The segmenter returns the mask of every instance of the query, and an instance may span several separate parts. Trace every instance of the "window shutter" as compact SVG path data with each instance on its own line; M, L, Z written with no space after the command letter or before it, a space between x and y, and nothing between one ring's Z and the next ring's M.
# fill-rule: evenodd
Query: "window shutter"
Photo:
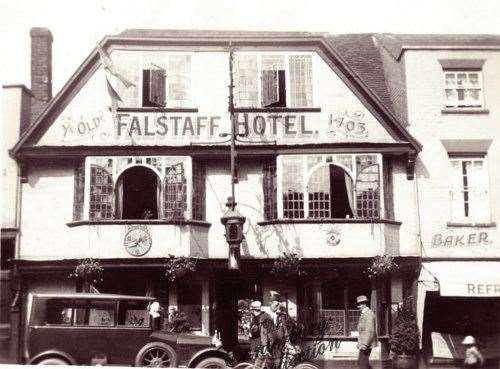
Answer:
M477 221L489 221L490 213L488 186L489 188L488 181L487 169L483 160L472 160L472 167L469 176L469 181L471 190L470 193L470 199L471 217Z
M178 163L166 168L166 172L164 190L164 215L167 220L182 220L185 218L184 213L187 209L187 189L186 180L183 163Z
M464 216L464 205L463 184L462 163L458 160L451 160L451 188L450 192L451 210L451 219L456 221L463 220Z
M361 167L357 174L356 183L356 214L358 218L379 218L380 214L380 169L379 164L373 164L363 167Z
M262 106L267 107L277 104L279 101L279 91L278 74L278 70L262 70Z
M90 168L91 169L90 178L90 186L89 219L93 220L96 219L113 219L114 209L114 183L110 168L95 164L92 164Z
M164 69L157 68L151 70L151 78L149 90L150 101L158 106L165 106L165 89L166 75Z
M84 194L85 180L85 159L76 164L74 175L74 193L73 216L73 220L77 221L83 219Z
M263 184L264 206L264 220L270 220L277 219L277 185L276 164L274 160L268 162L264 164L263 169Z

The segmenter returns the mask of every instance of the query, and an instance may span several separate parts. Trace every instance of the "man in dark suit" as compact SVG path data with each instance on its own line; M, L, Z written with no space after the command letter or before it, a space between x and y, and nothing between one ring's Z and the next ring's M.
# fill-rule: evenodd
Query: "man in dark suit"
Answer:
M250 305L250 310L253 316L250 325L250 340L252 356L255 360L254 364L256 368L269 368L271 363L270 360L270 354L271 336L274 326L272 317L267 313L262 311L262 305L260 301L253 301Z
M358 364L360 369L370 369L369 358L372 348L376 346L378 340L376 332L376 324L375 315L372 310L368 306L368 300L366 296L362 295L357 297L356 301L358 309L362 311L360 316L357 328L359 333L357 347L359 349Z

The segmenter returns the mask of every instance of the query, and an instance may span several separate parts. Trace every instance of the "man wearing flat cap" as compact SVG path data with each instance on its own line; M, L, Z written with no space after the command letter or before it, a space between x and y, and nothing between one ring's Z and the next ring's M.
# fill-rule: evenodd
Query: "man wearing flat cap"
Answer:
M357 328L359 334L358 338L357 347L359 349L358 364L360 369L370 369L369 358L372 348L376 346L378 340L376 332L376 328L375 315L372 310L368 306L368 300L366 296L362 295L357 297L356 302L358 308L361 312Z
M262 368L267 368L270 363L270 337L273 327L273 320L271 316L262 310L262 303L259 301L252 301L250 305L250 310L253 316L250 325L250 342L252 355L255 360L255 367Z

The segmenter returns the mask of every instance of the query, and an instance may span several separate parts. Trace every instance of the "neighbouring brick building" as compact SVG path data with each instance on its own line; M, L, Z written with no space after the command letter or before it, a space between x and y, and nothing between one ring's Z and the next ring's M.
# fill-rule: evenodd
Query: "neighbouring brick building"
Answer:
M156 295L164 305L187 312L193 332L210 335L217 329L237 328L236 307L239 299L260 299L268 306L270 291L278 291L285 299L289 314L308 324L328 320L330 328L322 340L339 342L315 360L320 367L356 366L356 325L359 314L354 305L356 295L367 294L376 313L380 343L371 356L376 368L390 364L388 338L391 327L391 308L416 292L422 245L435 232L421 214L434 205L432 198L424 200L438 185L421 179L425 161L419 157L423 143L432 162L437 139L423 133L430 120L420 118L418 104L425 100L414 93L424 90L406 50L403 58L394 54L397 43L391 35L332 35L315 33L130 30L102 39L54 99L50 99L50 66L33 56L31 72L44 74L42 90L32 86L33 95L49 96L48 106L25 131L10 153L19 166L19 235L15 255L14 303L11 311L12 322L22 320L24 299L29 291L75 291L82 287L68 276L80 258L98 258L106 271L98 291ZM228 248L220 222L230 190L229 147L223 136L231 131L228 106L230 62L235 84L235 124L241 136L237 145L238 178L236 197L239 212L246 217L241 255L241 274L236 281L227 272ZM282 282L270 272L273 262L283 254L297 253L308 276ZM197 258L197 271L171 284L164 278L163 263L169 254ZM376 255L393 255L401 268L389 278L374 283L364 273ZM20 324L13 324L11 348L14 356L22 341ZM28 121L12 113L5 121L20 127ZM449 162L445 159L433 163L439 176ZM437 91L436 106L443 103L443 88ZM478 236L478 243L494 240L494 235ZM458 140L447 127L443 139ZM50 61L50 49L40 55L40 60ZM51 45L33 38L33 47ZM448 205L449 197L438 200ZM435 118L439 112L425 112ZM436 181L445 188L443 178ZM487 245L497 251L498 244Z

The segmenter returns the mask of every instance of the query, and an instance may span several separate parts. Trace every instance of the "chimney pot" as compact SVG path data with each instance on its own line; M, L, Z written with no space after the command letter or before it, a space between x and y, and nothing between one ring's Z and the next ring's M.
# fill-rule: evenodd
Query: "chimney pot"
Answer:
M34 96L31 113L31 121L34 121L52 98L52 44L53 38L51 32L48 28L38 27L34 27L30 29L31 43L31 89Z

